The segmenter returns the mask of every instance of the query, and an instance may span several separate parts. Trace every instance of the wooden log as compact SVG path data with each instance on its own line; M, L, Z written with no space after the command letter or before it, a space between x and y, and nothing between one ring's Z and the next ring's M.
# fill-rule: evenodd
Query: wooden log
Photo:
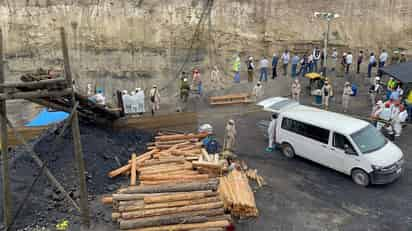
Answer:
M119 219L120 227L120 229L128 229L148 227L163 225L174 224L176 221L176 219L191 217L200 216L208 217L210 220L210 217L222 216L224 213L223 207L219 209L205 210L201 210L199 211L168 215L158 216L128 220Z
M145 161L142 165L146 167L149 166L158 165L168 163L184 163L185 161L186 160L182 157L171 157L166 158L163 158L159 160L149 160Z
M141 181L140 185L144 186L155 185L161 185L174 183L175 184L189 183L194 182L206 182L210 179L204 179L200 180L196 179L183 179L185 180L180 179L178 180L172 180L154 181Z
M193 161L192 164L195 168L196 167L211 168L216 169L221 169L223 166L222 165L218 163L218 164L211 162L207 162Z
M198 134L193 134L183 135L177 134L179 135L174 135L156 136L155 139L157 141L170 141L174 140L191 139L202 139L208 136L208 133L200 133Z
M193 229L214 228L219 228L226 227L230 225L229 221L225 220L220 220L222 221L214 221L201 223L185 224L169 225L161 226L146 228L131 229L130 231L168 231L172 230L174 231L189 230Z
M112 197L105 196L101 198L101 203L104 204L112 204L113 202L113 197Z
M191 200L175 201L171 202L157 203L149 204L145 204L144 209L156 209L161 208L180 207L194 205L200 204L204 204L218 202L222 201L216 196L212 197L209 197Z
M188 170L179 170L177 171L173 171L166 173L162 174L156 173L158 172L151 174L153 173L149 173L149 174L144 172L140 174L140 177L145 176L150 176L154 177L164 175L164 174L171 175L198 175L199 173L198 171Z
M40 90L25 92L17 92L1 93L0 96L0 100L23 99L41 98L46 97L57 97L61 96L70 95L73 89L69 88L65 88L67 89L57 90Z
M173 194L169 195L151 196L144 197L144 200L145 204L158 203L168 202L177 201L188 200L199 199L212 196L216 196L218 194L215 192L210 191L207 191L203 192L186 192Z
M117 212L113 212L112 215L112 221L116 222L121 216L121 214Z
M108 173L108 176L111 178L113 178L126 172L130 170L131 170L131 165L129 162L128 164L123 166ZM137 163L142 162L143 162L146 160L151 158L152 154L153 154L159 151L158 149L154 149L150 151L143 154L136 158Z
M202 148L201 151L202 156L204 160L210 162L211 160L211 158L210 158L208 153L206 149Z
M134 202L127 205L119 205L118 210L119 212L123 212L132 211L141 210L145 208L145 205L143 200L138 200L140 201L132 201Z
M131 163L131 170L130 185L132 186L136 185L136 177L137 179L136 173L137 175L136 166L136 154L132 154Z
M157 168L141 171L140 169L139 171L141 175L148 174L158 174L172 172L180 171L185 170L189 170L193 169L192 164L190 163L186 163L188 164L180 165L171 166L167 168L163 168L155 169Z
M226 228L202 228L198 229L191 229L187 231L226 231Z
M48 79L39 81L25 82L9 82L2 84L0 84L0 88L46 88L49 86L54 86L58 85L61 86L66 86L67 84L67 80L64 78L56 78L54 79Z
M204 180L209 178L210 177L206 174L190 175L162 175L158 174L160 175L146 175L140 176L140 180L142 181L149 180L155 181L170 180L189 180L187 179L196 180Z
M147 143L150 145L148 146L167 145L172 145L184 143L191 142L197 142L200 140L195 138L196 139L183 139L179 140L165 141L160 141L152 143Z
M177 185L172 183L173 184L168 184L156 186L134 186L119 190L120 192L129 194L134 193L155 193L178 192L202 191L209 190L216 191L218 183L218 181L214 179L213 179L206 182L199 182L185 183Z
M121 214L121 218L124 219L130 219L147 217L165 215L174 214L179 213L196 211L200 210L215 209L224 207L222 202L213 202L215 203L211 203L196 205L194 205L182 207L170 208L152 209L139 211L125 212Z

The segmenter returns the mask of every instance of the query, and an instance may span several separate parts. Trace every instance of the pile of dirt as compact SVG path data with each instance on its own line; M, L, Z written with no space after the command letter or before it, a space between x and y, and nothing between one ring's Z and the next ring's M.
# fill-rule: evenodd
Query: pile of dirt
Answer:
M109 171L118 167L128 161L132 152L140 154L145 151L146 143L151 141L153 135L142 131L114 131L89 125L82 124L80 128L83 153L87 172L87 183L91 204L100 195L112 192L128 179L123 177L112 180L106 175ZM60 193L53 189L48 180L43 174L34 186L33 191L17 219L14 227L19 228L39 225L49 227L64 219L79 222L79 214L64 198ZM47 165L57 179L77 202L79 198L79 185L76 173L76 164L74 160L73 143L71 129L67 129L61 138L57 139L60 128L50 130L39 139L31 142L33 149ZM11 172L11 179L14 210L21 203L32 182L36 177L40 169L27 154L21 155L25 152L20 146L11 152L12 155L20 156L12 167ZM100 207L91 205L91 214L94 219L110 222L110 217L105 216Z

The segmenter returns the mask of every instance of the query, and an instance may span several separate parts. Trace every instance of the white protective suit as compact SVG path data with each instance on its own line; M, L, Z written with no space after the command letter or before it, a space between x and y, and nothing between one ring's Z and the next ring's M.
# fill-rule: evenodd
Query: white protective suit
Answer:
M395 134L396 137L400 136L402 131L402 125L401 123L405 122L408 117L408 114L406 110L405 110L401 112L394 118L393 119L393 126Z
M273 144L276 143L276 129L277 119L272 118L271 122L269 123L268 132L268 137L269 141L267 142L269 142L268 147L274 149Z
M233 151L234 149L236 136L237 134L236 128L234 123L232 124L228 123L226 126L225 131L224 145L223 150Z

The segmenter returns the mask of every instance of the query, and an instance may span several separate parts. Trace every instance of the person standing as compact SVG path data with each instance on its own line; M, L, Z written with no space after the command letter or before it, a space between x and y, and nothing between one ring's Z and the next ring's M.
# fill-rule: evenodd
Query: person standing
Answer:
M291 74L292 78L295 78L297 73L297 66L299 63L300 59L298 55L296 54L292 57L291 62Z
M225 151L233 151L235 147L235 145L236 137L237 133L234 120L233 121L232 119L228 121L226 126L225 129L225 135L223 149Z
M211 82L214 88L222 87L223 88L221 81L220 74L220 72L217 66L218 65L215 65L211 73Z
M240 83L240 73L241 61L239 56L237 55L233 64L233 70L235 74L234 75L234 82L236 83Z
M351 52L348 52L347 56L346 57L346 74L348 74L350 69L350 67L353 62L353 56Z
M184 78L181 84L180 93L180 97L183 103L186 103L188 100L189 95L190 91L190 86L188 82L188 79L186 78Z
M149 93L151 105L151 112L153 117L155 113L155 112L159 110L160 108L160 95L158 91L158 89L156 85L153 85L153 86Z
M258 81L256 85L253 89L252 95L253 95L255 101L257 101L261 99L262 99L262 98L264 94L264 90L262 85L260 81Z
M379 68L383 68L384 67L386 62L388 58L388 54L385 49L383 49L379 57Z
M327 110L328 110L329 103L329 99L332 95L333 91L331 85L330 87L329 82L327 79L324 84L324 85L321 90L322 98L322 104L324 105L324 109Z
M400 51L396 50L392 52L394 53L393 54L391 58L391 64L398 64L400 60L399 52Z
M376 101L378 96L380 96L383 90L383 89L380 83L380 78L378 75L375 79L374 83L370 86L369 91L371 104L374 105L375 105Z
M268 146L266 149L267 152L273 152L276 146L276 128L278 115L276 114L272 114L272 117L268 127Z
M350 98L353 93L352 88L350 82L346 82L344 86L342 98L342 102L343 110L345 113L348 111Z
M363 61L363 51L361 50L358 55L357 60L357 72L355 73L360 74L360 67Z
M403 53L402 51L400 59L400 63L404 63L407 62L407 59L404 51Z
M261 59L259 63L260 69L260 76L259 81L263 81L267 82L267 78L268 72L269 62L266 58L265 55L262 60Z
M248 68L247 67L248 75L248 82L253 82L254 76L253 77L254 73L255 66L253 61L253 57L249 57L247 64Z
M320 50L317 46L313 51L313 57L314 71L317 72L318 72L318 65L320 60L321 54Z
M340 73L343 73L343 75L346 71L346 59L347 53L343 53L341 61L341 64Z
M306 74L307 70L307 63L308 61L307 56L305 53L300 61L300 69L298 73L296 74L299 75L300 75L301 73L302 77Z
M193 72L192 81L192 90L194 87L197 91L199 95L202 95L202 79L201 81L200 71L197 69L196 68Z
M373 52L371 53L370 54L368 66L368 77L371 78L371 74L372 74L373 67L376 67L376 59L374 54Z
M277 67L279 58L276 53L273 54L272 63L272 79L275 79L277 76Z
M307 73L309 73L313 72L314 63L313 58L313 54L311 54L313 53L309 54L307 64Z
M296 79L292 84L291 88L292 98L294 100L298 102L300 102L301 86L301 84L300 84L298 79Z
M290 58L290 55L288 50L284 50L286 51L283 53L281 58L283 63L283 74L286 78L287 74L287 70Z
M333 51L331 56L332 64L332 69L330 70L335 71L337 64L338 57L338 53L336 49L337 48L333 48Z

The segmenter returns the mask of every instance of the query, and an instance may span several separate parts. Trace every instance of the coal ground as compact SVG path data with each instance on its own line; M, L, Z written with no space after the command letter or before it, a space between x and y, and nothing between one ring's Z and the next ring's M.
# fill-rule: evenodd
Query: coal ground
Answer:
M96 200L98 195L114 192L123 183L127 182L127 177L119 177L114 180L108 177L107 173L113 169L119 167L118 161L122 164L126 163L132 153L144 153L146 143L151 141L152 134L140 131L114 131L85 124L81 124L81 140L87 175L87 184L90 201ZM46 227L52 227L64 218L76 223L79 221L79 214L70 203L66 202L62 194L53 189L46 176L42 175L34 186L31 194L20 213L13 228L24 228L37 226ZM73 151L73 143L71 129L67 129L61 138L57 140L57 135L62 126L56 129L51 129L40 138L30 143L34 150L47 165L50 170L75 200L79 201L79 190ZM38 174L40 169L20 146L10 153L18 157L11 169L11 180L13 199L14 213L22 201L31 184ZM91 216L95 221L111 223L109 214L103 212L98 208L91 206ZM72 227L77 224L70 223Z

